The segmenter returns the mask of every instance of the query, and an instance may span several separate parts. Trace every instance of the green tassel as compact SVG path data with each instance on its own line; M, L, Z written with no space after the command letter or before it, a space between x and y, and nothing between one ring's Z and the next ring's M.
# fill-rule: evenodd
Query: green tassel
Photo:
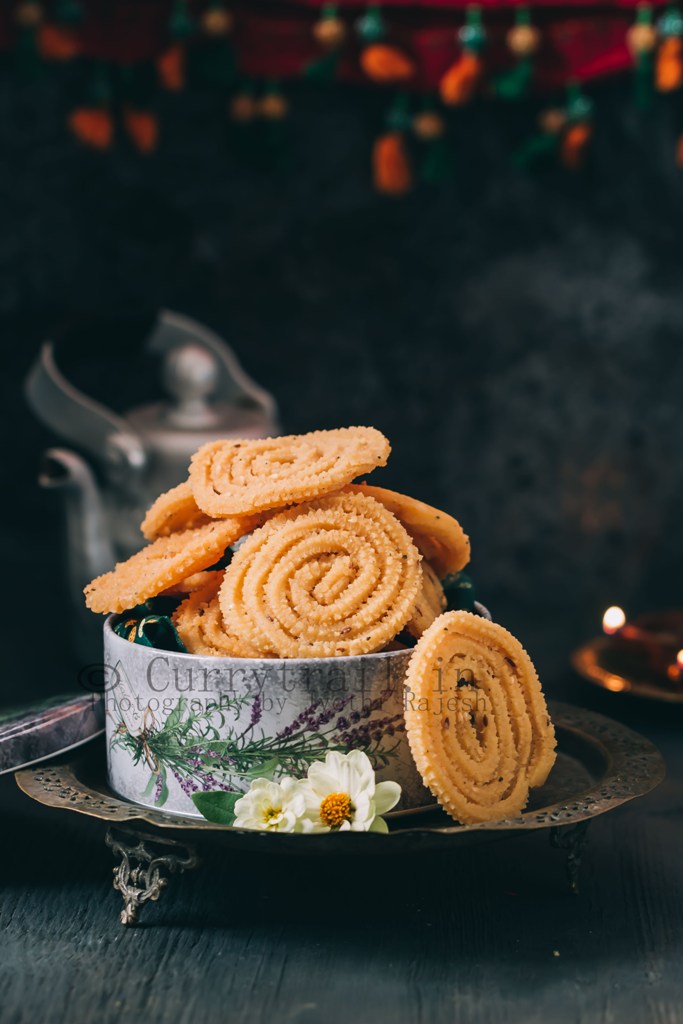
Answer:
M308 63L304 68L302 73L304 77L310 80L322 83L326 82L330 82L335 78L341 57L341 50L335 50L323 56Z
M107 66L103 63L98 63L95 67L87 87L87 94L88 102L93 106L105 106L110 103L113 97L113 91L109 73Z
M72 25L79 24L83 18L83 9L79 0L58 0L55 9L55 20L62 24Z
M180 39L185 38L194 32L194 24L189 12L187 4L187 0L174 0L169 20L169 34L175 39Z
M533 61L529 58L523 58L513 68L496 76L494 80L493 88L496 95L505 100L517 100L527 95L530 87L533 75Z
M636 56L636 60L633 81L633 98L635 106L642 111L650 107L653 96L653 52L639 52ZM635 26L651 26L653 21L653 11L649 3L639 3L635 19Z
M654 93L653 82L653 53L640 53L637 58L633 81L633 98L635 106L642 111L648 110L651 106Z
M453 178L455 170L455 163L452 148L447 138L441 137L428 143L426 152L420 166L420 177L427 185L439 185Z
M580 84L576 82L570 82L567 86L567 94L566 111L567 117L569 122L584 121L588 119L592 116L593 108L593 101L584 93L581 90Z
M519 168L525 168L546 158L556 154L559 144L559 136L543 133L533 137L516 150L513 156L513 165Z
M396 98L389 110L386 117L386 125L389 130L394 131L408 131L411 126L410 99L409 95L401 92Z
M365 43L374 43L380 41L386 35L386 29L379 4L369 4L366 13L357 20L356 27L359 36Z
M338 5L335 3L324 3L321 9L320 20L330 20L338 17Z

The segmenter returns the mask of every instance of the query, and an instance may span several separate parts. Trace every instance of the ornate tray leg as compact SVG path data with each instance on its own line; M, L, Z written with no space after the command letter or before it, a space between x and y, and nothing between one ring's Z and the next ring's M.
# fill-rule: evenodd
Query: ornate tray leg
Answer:
M578 894L579 890L579 874L582 857L587 841L587 832L590 820L583 820L573 825L555 826L550 830L550 843L553 848L567 850L566 873L569 886L573 893Z
M113 870L114 876L113 885L123 898L124 906L120 914L120 921L125 927L138 924L140 910L148 901L157 901L168 882L168 875L193 869L201 862L193 848L173 840L162 838L129 828L110 828L106 832L105 841L115 855L120 857L120 862Z

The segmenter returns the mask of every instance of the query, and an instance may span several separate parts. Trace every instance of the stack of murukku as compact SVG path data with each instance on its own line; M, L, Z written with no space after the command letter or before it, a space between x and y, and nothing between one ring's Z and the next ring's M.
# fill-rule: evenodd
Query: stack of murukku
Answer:
M455 519L418 501L381 488L351 483L388 462L389 441L375 428L355 427L259 440L218 440L202 446L192 459L187 480L158 497L140 526L149 545L86 587L86 602L93 611L120 613L157 595L187 595L172 617L179 636L189 653L216 656L284 658L350 656L380 651L404 631L416 639L446 607L440 577L463 568L469 560L469 541ZM224 569L214 569L235 542L242 541Z
M413 756L426 785L449 813L463 823L513 816L524 807L531 787L541 785L554 761L555 737L538 679L526 651L503 628L467 612L447 612L442 580L467 566L470 554L469 540L456 519L413 498L354 480L387 463L390 444L376 428L352 427L260 440L218 440L202 446L192 459L187 480L157 498L140 525L148 546L86 587L86 602L93 611L121 613L160 595L179 599L172 621L187 652L196 655L245 658L319 658L363 655L414 643L406 679L405 724Z

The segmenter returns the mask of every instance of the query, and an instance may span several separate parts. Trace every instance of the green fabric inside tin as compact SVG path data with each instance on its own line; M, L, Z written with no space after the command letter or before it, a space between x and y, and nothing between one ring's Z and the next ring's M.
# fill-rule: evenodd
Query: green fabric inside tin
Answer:
M448 611L461 610L474 612L476 595L473 581L467 573L460 572L446 576L442 581L442 585L446 598Z
M179 603L176 598L158 597L147 601L122 614L114 627L114 632L119 636L133 643L148 647L179 653L188 653L176 630L170 617Z

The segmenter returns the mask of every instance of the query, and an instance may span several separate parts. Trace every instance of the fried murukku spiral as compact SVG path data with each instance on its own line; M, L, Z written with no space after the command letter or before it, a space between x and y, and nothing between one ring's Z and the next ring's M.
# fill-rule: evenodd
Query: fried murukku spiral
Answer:
M363 654L379 650L399 632L411 616L422 580L421 557L401 523L380 503L364 495L340 494L312 501L274 516L241 545L226 571L219 597L223 617L235 632L264 653L284 657L325 657Z
M447 599L438 576L427 560L422 561L423 578L421 586L412 615L405 628L412 636L419 638L437 617L446 609Z
M298 435L254 440L227 440L211 442L200 448L191 460L189 479L193 495L199 508L210 516L239 515L286 506L330 493L349 483L356 477L386 463L390 450L389 442L378 430L368 427L350 427Z
M218 580L217 587L222 582L223 572L216 570L204 570L193 574L161 591L159 596L164 597L185 597L197 591L202 590L209 586L212 582Z
M423 555L435 569L440 578L463 569L468 564L470 557L470 541L457 520L446 513L414 498L383 488L365 484L347 486L349 492L369 495L381 502L401 521Z
M501 626L463 610L442 614L425 632L413 651L406 677L405 716L407 735L415 762L424 782L445 810L456 820L465 824L507 819L518 815L526 805L530 788L543 785L555 760L555 735L535 668L520 642Z
M211 522L212 518L198 508L188 480L180 484L159 496L148 510L141 526L141 530L146 539L151 540L183 530L197 527ZM234 519L236 531L242 536L260 525L262 517L255 515L234 516L219 516L222 520Z
M123 562L117 564L113 570L94 579L85 589L86 604L93 611L102 613L121 612L132 608L195 573L208 568L219 560L226 549L242 536L242 527L232 519L213 521L197 528L181 531L159 538Z
M158 496L148 510L141 524L140 529L147 540L153 540L181 530L203 525L210 521L210 517L199 509L193 495L188 481L185 481Z
M211 573L212 578L201 588L191 593L173 613L172 620L181 639L189 654L220 657L263 657L259 652L245 641L235 636L224 621L218 601L218 592L223 580L224 572Z

